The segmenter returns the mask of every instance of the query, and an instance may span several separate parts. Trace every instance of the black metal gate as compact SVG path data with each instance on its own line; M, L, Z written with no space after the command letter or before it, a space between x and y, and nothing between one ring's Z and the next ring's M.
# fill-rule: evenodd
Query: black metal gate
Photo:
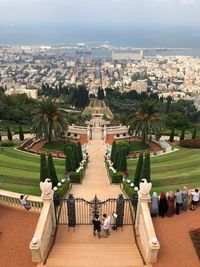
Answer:
M111 220L111 224L115 224L119 227L122 227L124 225L130 225L134 224L136 207L137 207L137 197L130 199L126 199L122 194L117 197L119 198L111 198L104 201L99 200L96 195L93 200L89 201L82 198L74 198L72 194L69 194L68 198L64 199L61 199L55 203L55 210L56 220L57 224L65 224L70 227L74 227L77 225L88 225L92 224L92 219L96 214L100 216L100 219L102 219L103 214L108 214L106 215L112 216L113 212L117 214L116 220Z

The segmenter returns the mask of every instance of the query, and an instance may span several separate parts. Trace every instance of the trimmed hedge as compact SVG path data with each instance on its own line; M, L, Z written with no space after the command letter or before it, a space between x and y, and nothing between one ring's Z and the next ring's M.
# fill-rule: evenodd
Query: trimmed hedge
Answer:
M9 141L1 141L0 143L0 147L9 147L14 146L14 143L13 142L8 140Z
M70 182L66 180L65 181L65 182L61 184L63 185L59 187L58 185L57 187L58 189L55 194L59 195L60 198L63 198L68 191L69 190Z
M123 176L122 172L118 172L114 173L110 170L109 174L111 178L113 184L114 183L118 183L116 184L121 183L122 183Z
M70 182L73 183L81 183L83 179L84 173L84 172L82 169L79 173L75 172L70 172L69 176L70 178Z
M192 148L200 148L200 138L196 139L191 139L181 140L179 143L179 144L181 147Z

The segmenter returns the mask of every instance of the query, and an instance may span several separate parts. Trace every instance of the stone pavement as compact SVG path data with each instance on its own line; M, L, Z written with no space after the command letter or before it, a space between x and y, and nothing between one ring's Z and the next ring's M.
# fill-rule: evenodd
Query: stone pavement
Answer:
M82 184L78 185L73 185L71 192L75 197L80 197L84 198L88 200L92 200L96 194L100 200L104 200L113 197L113 198L118 197L118 195L122 193L121 189L119 185L111 185L109 180L105 166L104 158L106 149L106 147L103 140L101 140L101 128L94 128L93 133L93 138L88 145L88 149L87 149L89 156L89 161L85 177Z

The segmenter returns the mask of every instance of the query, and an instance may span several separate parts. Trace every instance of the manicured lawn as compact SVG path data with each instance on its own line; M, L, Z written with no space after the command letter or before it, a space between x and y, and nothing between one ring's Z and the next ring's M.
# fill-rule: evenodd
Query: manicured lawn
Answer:
M51 144L47 143L48 144L45 144L43 148L49 150L53 150L57 151L64 152L65 143L62 141L56 141Z
M12 147L7 148L0 148L0 189L8 190L10 191L29 194L36 195L40 195L41 193L39 186L40 178L39 180L40 174L40 157L36 156L16 150ZM64 160L58 160L54 159L56 169L59 180L63 178L64 168Z
M194 149L180 148L180 150L172 153L157 157L151 158L151 173L153 188L152 190L157 192L174 190L178 188L182 189L184 185L190 188L195 188L196 186L200 187L200 149ZM129 177L132 181L133 179L137 163L137 160L128 160L128 166Z
M132 141L129 143L130 147L130 152L137 151L139 151L150 150L150 146L147 144L140 142L134 141Z

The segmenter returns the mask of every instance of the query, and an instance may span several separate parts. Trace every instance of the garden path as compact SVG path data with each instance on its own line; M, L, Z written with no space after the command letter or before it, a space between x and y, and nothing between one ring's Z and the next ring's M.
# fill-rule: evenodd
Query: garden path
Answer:
M99 199L102 200L112 197L116 197L122 193L121 189L119 185L111 185L109 180L105 166L104 158L106 149L104 141L101 138L101 128L97 127L93 128L92 139L89 143L87 149L89 157L89 161L85 177L82 184L74 185L72 187L71 193L76 197L81 197L89 200L93 199L96 194Z

